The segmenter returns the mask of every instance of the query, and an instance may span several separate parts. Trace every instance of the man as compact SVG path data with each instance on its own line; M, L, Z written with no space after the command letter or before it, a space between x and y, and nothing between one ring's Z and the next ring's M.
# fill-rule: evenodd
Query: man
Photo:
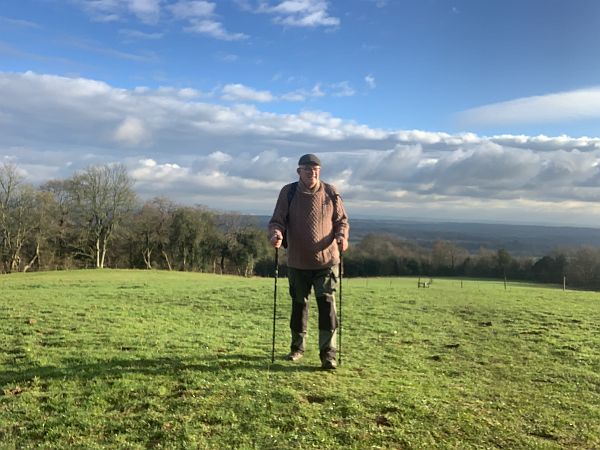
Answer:
M336 331L338 324L334 293L336 289L340 253L346 250L348 246L349 224L342 200L334 187L320 180L321 161L315 154L306 154L299 159L297 171L300 181L284 186L281 190L269 226L269 234L272 245L276 248L282 246L285 234L287 245L287 258L289 289L292 300L292 307L290 323L291 333L290 353L286 356L286 360L297 361L303 356L306 342L310 291L314 288L319 314L319 348L322 367L329 370L337 368L336 355Z

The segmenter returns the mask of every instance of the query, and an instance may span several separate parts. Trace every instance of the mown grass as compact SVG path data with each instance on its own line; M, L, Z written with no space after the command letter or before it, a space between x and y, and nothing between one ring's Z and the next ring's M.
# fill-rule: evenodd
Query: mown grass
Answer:
M316 305L313 301L308 352L303 360L291 364L280 359L288 351L288 302L286 280L279 280L277 362L270 364L274 280L182 273L104 270L4 275L0 279L0 448L236 448L277 449L300 448L511 448L600 448L600 294L523 285L470 281L435 280L430 289L417 289L415 279L347 279L344 284L342 366L335 372L320 371L316 343Z

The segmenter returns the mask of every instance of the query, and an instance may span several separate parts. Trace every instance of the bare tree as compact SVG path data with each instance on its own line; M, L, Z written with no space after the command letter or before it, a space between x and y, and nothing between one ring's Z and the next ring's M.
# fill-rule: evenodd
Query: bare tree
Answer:
M456 267L461 265L469 255L467 250L457 245L455 242L442 240L438 240L434 242L432 249L432 265L437 271L441 268L448 268L451 274L455 271Z
M170 230L169 242L170 252L173 256L173 260L182 271L195 270L201 269L205 265L206 261L209 257L206 253L207 248L204 244L207 239L212 239L214 234L214 223L213 214L204 208L197 206L195 207L178 207L173 212Z
M153 254L156 249L165 260L167 266L171 271L171 263L167 251L169 240L169 229L171 225L172 217L172 213L176 208L175 204L166 198L155 198L150 201L146 202L135 214L133 223L134 229L140 242L139 246L142 254L146 269L152 269Z
M45 199L47 205L46 209L49 220L45 228L46 236L46 244L48 245L50 255L54 260L54 267L70 268L71 260L71 244L73 236L77 235L71 216L71 208L70 185L72 180L51 180L41 185L40 189L45 195L51 197Z
M254 228L248 228L237 233L235 237L235 245L232 249L231 254L232 263L236 266L239 274L243 274L246 278L254 272L255 262L261 257L265 257L268 253L269 249L267 244L268 240L265 231Z
M27 271L39 257L40 241L40 230L44 223L43 195L29 184L25 184L23 178L18 172L17 167L11 164L5 164L0 167L0 234L2 262L5 272L20 271L23 264L23 249L28 244L32 244L34 249L32 260L25 265Z
M10 272L14 264L13 237L12 218L17 191L22 183L22 177L18 174L16 166L5 163L0 168L0 232L2 260L4 271Z
M74 176L69 184L69 192L72 202L72 213L75 224L83 230L80 241L80 252L93 260L96 268L104 268L107 248L115 230L135 206L136 198L133 188L133 181L129 176L126 169L123 165L109 165L90 167Z
M600 285L600 250L590 247L581 247L573 250L570 259L567 270L567 278L572 286L588 288L598 288Z
M217 260L221 275L227 272L226 262L230 262L232 266L231 270L235 269L238 274L245 273L254 268L254 259L257 255L251 256L255 252L248 250L251 239L246 236L249 230L255 230L257 224L255 218L242 215L236 212L221 212L216 215L216 225L220 232L219 235L214 237L211 241L206 243L206 253L212 255L213 261L213 272L216 272Z
M31 269L36 265L39 269L43 267L42 254L49 256L50 254L48 242L56 227L56 202L52 195L48 192L38 190L32 191L33 201L34 208L30 211L29 220L31 236L28 236L24 253L27 257L27 261L22 267L22 271L26 272Z

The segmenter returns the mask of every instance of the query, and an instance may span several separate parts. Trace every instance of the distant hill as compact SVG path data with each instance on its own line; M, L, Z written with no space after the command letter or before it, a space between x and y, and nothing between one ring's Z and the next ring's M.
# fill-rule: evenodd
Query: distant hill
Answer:
M502 248L507 250L514 256L542 256L559 247L568 247L587 246L600 247L600 229L594 228L553 226L441 222L430 222L394 220L351 219L351 241L360 241L365 235L373 233L383 233L414 242L429 249L437 239L452 241L472 252L478 251L480 247L496 250ZM270 217L265 216L256 216L260 226L265 227Z

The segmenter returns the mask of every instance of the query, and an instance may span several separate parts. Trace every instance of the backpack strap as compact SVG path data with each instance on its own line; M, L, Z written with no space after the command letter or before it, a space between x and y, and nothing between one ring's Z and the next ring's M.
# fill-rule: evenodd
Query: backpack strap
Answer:
M288 206L288 211L285 218L286 228L283 233L283 236L282 245L285 249L286 248L288 247L287 238L287 228L289 220L289 210L291 203L292 200L297 190L298 186L298 182L296 181L290 185L290 189L289 189L287 194Z
M297 181L293 183L292 183L289 190L288 191L287 195L288 203L288 211L289 211L289 207L294 196L298 187L298 183ZM289 218L289 212L288 213L288 218L287 216L286 219Z
M322 181L325 191L330 198L334 206L334 208L337 208L337 200L339 196L339 195L333 188L330 184L323 182Z

